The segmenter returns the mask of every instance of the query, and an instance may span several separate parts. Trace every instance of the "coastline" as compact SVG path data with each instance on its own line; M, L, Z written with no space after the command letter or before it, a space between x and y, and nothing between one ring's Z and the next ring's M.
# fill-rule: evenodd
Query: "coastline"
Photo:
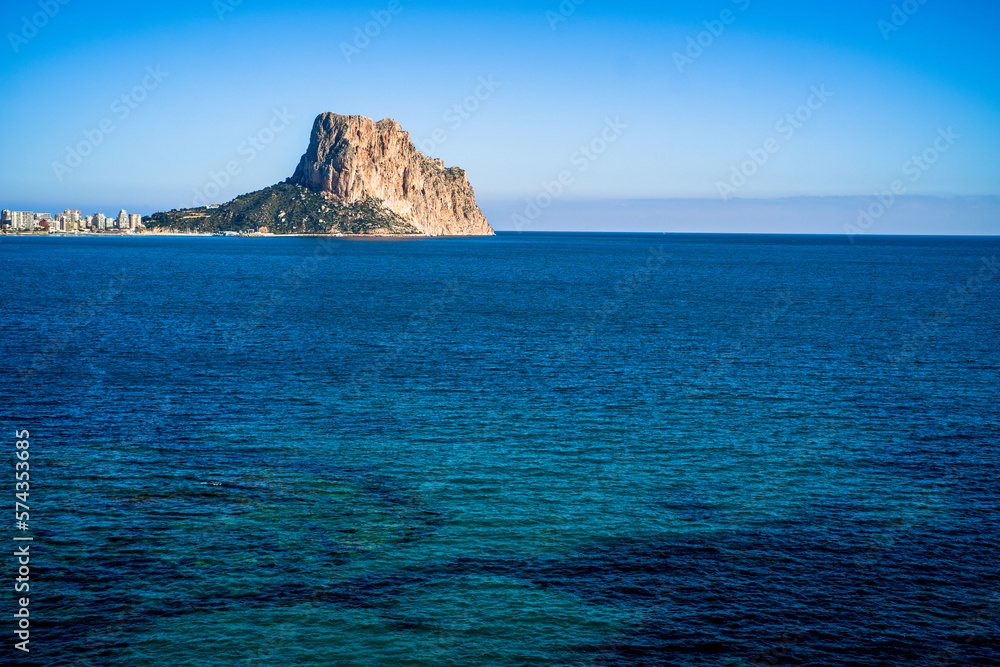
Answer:
M65 233L61 232L36 234L32 233L12 233L0 233L0 238L8 237L67 238L130 238L153 237L191 237L222 238L347 238L354 239L377 238L404 239L457 238L482 238L486 236L456 235L400 234L320 234L316 233L300 234L275 234L271 233L235 234L222 234L199 232L146 232L130 234L123 234Z

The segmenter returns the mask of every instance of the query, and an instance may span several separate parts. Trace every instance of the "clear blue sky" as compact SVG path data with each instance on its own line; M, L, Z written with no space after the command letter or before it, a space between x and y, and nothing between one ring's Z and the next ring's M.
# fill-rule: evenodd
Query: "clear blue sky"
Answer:
M181 0L149 3L72 0L7 0L1 9L0 207L38 210L70 207L114 213L122 206L142 213L187 205L229 162L237 162L238 172L212 199L220 202L289 177L307 144L312 119L322 111L395 118L436 157L466 169L482 201L524 200L566 170L572 175L561 200L598 199L720 198L719 183L739 183L735 197L870 195L902 179L908 195L1000 195L1000 2L909 0L915 12L890 33L894 0L650 2L586 0L562 17L559 0L479 3L398 0L401 8L365 47L345 57L343 49L388 1ZM481 76L499 83L460 124L447 110L476 92ZM575 151L600 137L609 119L621 121L602 155L583 157ZM953 130L934 164L915 168L907 160L933 148L941 130ZM731 171L750 158L749 150L768 159L742 183ZM86 133L101 142L74 167L65 147L88 141ZM794 133L777 121L810 101L814 107ZM270 125L278 130L260 151L243 142ZM275 119L275 109L292 115L291 120ZM814 88L833 95L809 98Z

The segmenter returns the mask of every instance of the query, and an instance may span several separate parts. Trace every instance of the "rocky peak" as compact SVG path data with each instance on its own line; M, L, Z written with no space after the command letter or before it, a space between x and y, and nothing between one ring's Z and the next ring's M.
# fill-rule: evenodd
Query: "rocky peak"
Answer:
M374 198L425 234L444 235L493 235L493 231L476 203L473 189L464 171L456 167L446 168L442 160L428 157L417 150L409 135L395 120L387 118L377 122L364 116L323 113L315 119L309 146L290 181L324 193L347 203L356 203Z

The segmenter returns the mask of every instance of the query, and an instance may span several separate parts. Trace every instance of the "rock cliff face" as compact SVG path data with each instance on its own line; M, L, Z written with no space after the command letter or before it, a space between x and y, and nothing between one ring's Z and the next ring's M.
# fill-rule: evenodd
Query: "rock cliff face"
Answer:
M406 131L393 119L384 119L376 123L371 118L323 113L315 121L309 146L289 182L307 187L349 204L376 199L387 209L411 224L422 233L438 235L494 235L493 231L476 203L473 189L464 171L456 167L446 168L442 160L429 158L417 150Z

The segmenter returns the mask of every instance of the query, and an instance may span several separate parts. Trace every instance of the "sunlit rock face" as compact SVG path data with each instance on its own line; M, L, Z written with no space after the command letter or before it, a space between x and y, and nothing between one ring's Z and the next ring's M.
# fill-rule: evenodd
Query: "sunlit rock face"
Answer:
M386 118L376 123L368 117L323 113L315 121L309 146L290 181L325 193L344 202L353 203L373 198L427 235L494 235L493 231L476 202L474 192L464 170L455 167L445 168L443 161L425 156L417 150L408 133L394 120Z

